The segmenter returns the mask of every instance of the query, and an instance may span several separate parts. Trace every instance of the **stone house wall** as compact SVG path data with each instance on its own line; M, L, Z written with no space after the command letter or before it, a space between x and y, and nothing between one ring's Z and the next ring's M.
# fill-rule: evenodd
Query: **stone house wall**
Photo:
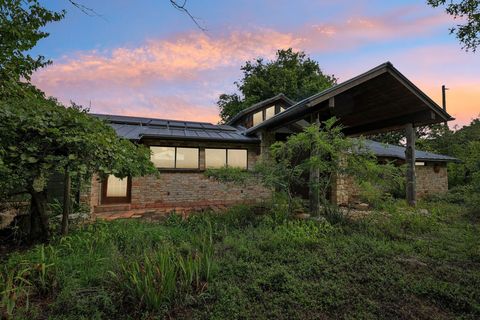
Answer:
M427 163L423 166L416 166L416 180L417 184L416 188L417 198L423 198L432 195L437 195L445 193L448 191L448 178L447 167L445 163Z
M423 165L418 165L415 167L416 179L416 190L417 198L420 199L424 198L430 195L436 195L446 193L448 190L448 180L447 167L445 163L431 163L428 162ZM331 190L331 202L337 205L346 205L351 204L359 199L361 191L353 177L345 175L339 175L333 179Z
M216 205L227 206L243 203L257 203L271 199L272 191L266 188L258 181L253 179L243 184L231 182L223 182L205 176L205 148L244 148L248 150L247 156L248 168L253 169L259 157L259 145L233 144L202 142L146 140L146 145L175 146L190 146L199 148L199 169L192 170L180 169L161 169L159 176L152 175L132 178L131 197L131 203L125 205L125 210L164 208L203 208ZM89 206L92 213L102 206L102 183L98 177L94 176L90 185L85 188L81 195L81 201Z

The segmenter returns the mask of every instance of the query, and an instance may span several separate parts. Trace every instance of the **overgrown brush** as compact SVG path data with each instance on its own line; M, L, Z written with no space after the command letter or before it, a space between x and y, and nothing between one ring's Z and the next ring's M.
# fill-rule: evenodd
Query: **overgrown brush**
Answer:
M193 248L187 248L185 253L173 248L167 244L163 245L161 249L147 251L140 257L124 258L117 270L110 272L114 285L122 291L128 303L138 304L149 310L157 312L164 312L175 302L182 300L187 295L194 296L204 292L212 278L213 254L213 246L211 233L206 233L199 237Z
M57 251L51 246L39 245L34 249L30 260L24 259L20 261L6 265L0 271L0 314L7 318L13 317L15 308L20 304L27 310L29 306L29 297L33 295L43 295L52 293L58 284L55 272L55 261L57 257Z

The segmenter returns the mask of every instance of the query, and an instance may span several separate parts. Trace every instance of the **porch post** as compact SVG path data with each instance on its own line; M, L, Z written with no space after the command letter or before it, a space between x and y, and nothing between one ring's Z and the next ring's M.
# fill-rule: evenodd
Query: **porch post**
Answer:
M407 203L411 206L416 206L416 185L415 164L416 160L415 153L415 131L412 123L408 123L405 128L406 134L406 142L405 157L407 165L406 182L406 197Z
M310 168L309 175L309 207L311 215L318 216L320 213L320 200L319 193L320 173L318 168ZM319 115L315 113L312 117L313 122L318 125L320 124ZM315 154L319 151L314 148L312 151L312 155L317 155Z

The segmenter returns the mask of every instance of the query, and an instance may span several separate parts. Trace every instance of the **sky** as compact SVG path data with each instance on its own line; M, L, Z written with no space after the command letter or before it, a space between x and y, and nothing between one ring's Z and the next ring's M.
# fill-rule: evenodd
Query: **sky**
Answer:
M463 126L480 115L480 50L476 53L463 51L457 39L448 30L458 23L440 8L430 8L424 0L344 0L238 0L234 1L188 0L187 7L207 31L202 31L184 14L173 8L168 0L101 0L78 0L82 4L95 10L100 16L88 16L72 6L67 0L53 2L42 0L48 8L67 11L65 19L44 27L51 34L32 50L32 54L40 54L52 60L53 64L36 72L32 80L41 90L67 104L71 101L91 108L91 112L210 122L215 123L219 121L217 102L219 94L236 92L234 82L242 78L240 67L247 61L260 57L272 59L278 49L292 48L302 50L319 63L324 73L333 74L343 82L388 60L441 106L441 84L447 85L447 111L456 119L450 126Z

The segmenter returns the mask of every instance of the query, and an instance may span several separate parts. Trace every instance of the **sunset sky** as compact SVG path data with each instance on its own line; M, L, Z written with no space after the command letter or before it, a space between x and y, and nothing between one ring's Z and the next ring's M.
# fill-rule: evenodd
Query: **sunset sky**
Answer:
M54 61L53 65L38 71L32 81L47 93L67 103L71 100L88 107L91 102L91 112L203 121L216 123L219 119L215 102L221 93L232 93L235 89L233 82L241 78L240 66L246 61L259 57L272 58L276 50L291 47L298 50L303 50L319 63L324 72L337 76L341 82L387 61L391 63L439 104L441 100L441 85L446 84L450 89L447 93L447 111L457 119L453 124L464 125L480 114L480 50L476 53L465 53L455 37L448 30L457 23L440 8L434 9L426 5L426 0L371 1L253 0L221 1L191 0L186 5L208 31L201 32L187 16L174 9L167 0L104 0L100 1L80 0L103 17L90 17L69 5L68 1L56 1L53 9L67 8L67 15L63 21L50 25L45 29L52 34L33 50L33 54L41 54Z

